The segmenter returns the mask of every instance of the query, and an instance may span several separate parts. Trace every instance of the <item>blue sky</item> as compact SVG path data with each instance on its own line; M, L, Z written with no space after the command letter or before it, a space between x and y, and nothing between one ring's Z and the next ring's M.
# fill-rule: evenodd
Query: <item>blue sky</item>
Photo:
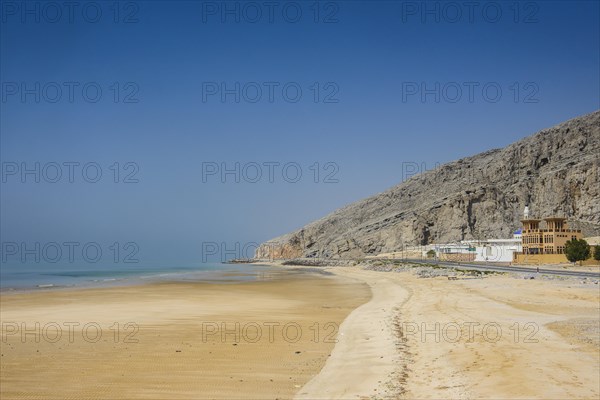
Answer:
M407 168L427 168L492 148L503 147L541 129L600 108L599 57L599 5L598 1L478 2L471 14L464 2L426 2L398 2L392 1L274 2L271 10L262 3L179 1L118 2L81 2L71 15L63 6L58 12L45 2L29 2L24 14L21 2L2 1L0 72L2 84L0 124L3 178L1 195L2 241L34 243L61 242L138 243L140 262L194 263L201 259L202 242L239 243L260 242L299 227L342 206L384 190L404 180ZM238 162L241 177L237 183L234 175L203 175L203 166L234 169ZM95 183L86 182L81 172L85 164L88 180L100 168L103 176ZM35 182L35 173L21 176L21 168L35 169L39 162L40 182ZM262 179L252 183L256 165L261 166ZM53 183L55 165L61 166L62 177ZM273 182L269 182L267 162L274 167ZM73 166L73 182L69 182L66 163ZM296 181L294 172L299 169L303 175Z

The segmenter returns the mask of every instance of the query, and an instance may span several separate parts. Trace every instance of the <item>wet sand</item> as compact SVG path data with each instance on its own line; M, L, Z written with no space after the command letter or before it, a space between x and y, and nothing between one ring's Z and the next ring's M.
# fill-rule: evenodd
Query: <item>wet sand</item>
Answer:
M290 398L307 382L319 372L333 349L338 326L353 309L369 300L371 294L367 285L351 279L297 273L293 277L267 281L231 284L169 283L81 290L55 290L0 295L2 334L0 368L0 397L4 399L33 398L82 398L225 399ZM22 327L30 332L22 336ZM63 335L57 339L58 327Z

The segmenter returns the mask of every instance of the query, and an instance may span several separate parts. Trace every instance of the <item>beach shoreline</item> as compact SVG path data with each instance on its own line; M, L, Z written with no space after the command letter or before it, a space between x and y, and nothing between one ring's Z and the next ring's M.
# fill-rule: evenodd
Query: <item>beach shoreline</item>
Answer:
M291 271L274 279L223 284L187 282L170 282L100 288L48 290L0 294L2 333L0 367L0 398L5 399L34 398L171 398L221 398L291 398L298 389L319 372L335 345L334 339L341 323L350 312L371 297L369 287L355 280L302 271Z
M125 336L133 331L123 329L128 321L138 321L140 344L113 341L54 343L15 340L18 334L7 336L3 324L2 398L42 397L50 378L66 383L47 397L85 396L162 398L168 392L170 398L270 398L327 399L402 398L406 399L451 398L596 398L600 393L600 296L597 285L571 280L520 279L503 273L480 276L461 275L453 279L392 268L385 273L364 265L309 268L285 266L280 261L261 264L281 267L282 279L232 284L165 282L139 286L1 294L2 322L17 320L45 325L57 320L97 322L112 340L111 324L118 322ZM305 333L299 341L290 341L295 323ZM85 370L78 383L70 387L75 369ZM257 326L263 329L262 340L251 342ZM92 351L103 363L91 361L85 351ZM272 323L276 340L265 340ZM292 329L286 339L281 334L282 326ZM69 359L62 371L57 368L62 358ZM91 378L99 378L100 384L89 384ZM236 344L235 324L240 323ZM125 372L120 379L113 369ZM42 360L46 367L37 367Z

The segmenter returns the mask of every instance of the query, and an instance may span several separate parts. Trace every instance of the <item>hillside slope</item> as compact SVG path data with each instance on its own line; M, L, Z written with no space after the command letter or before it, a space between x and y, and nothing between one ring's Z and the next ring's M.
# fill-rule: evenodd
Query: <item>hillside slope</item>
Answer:
M518 228L525 204L529 202L533 217L544 217L555 215L567 217L572 226L583 229L584 235L600 235L600 110L534 134L502 149L492 150L447 164L414 177L386 191L340 209L298 230L263 243L256 251L256 258L284 258L307 257L343 258L358 257L397 250L406 246L448 242L480 238L507 238Z

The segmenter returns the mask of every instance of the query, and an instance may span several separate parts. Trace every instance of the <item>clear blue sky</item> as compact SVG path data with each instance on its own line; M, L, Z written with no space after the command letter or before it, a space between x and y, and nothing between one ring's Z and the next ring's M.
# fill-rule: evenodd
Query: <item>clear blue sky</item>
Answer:
M432 166L511 143L544 128L599 108L599 2L586 1L511 2L479 2L471 14L462 1L456 10L441 2L428 2L429 10L421 10L423 2L365 1L320 2L317 17L313 1L275 2L272 11L258 1L260 20L253 23L257 11L241 2L160 1L120 2L117 16L112 2L82 2L74 11L53 9L44 2L29 2L24 14L21 2L2 2L1 38L1 155L5 175L1 193L2 241L29 242L137 242L141 262L190 263L200 259L202 242L260 242L297 228L344 205L382 191L402 181L407 162ZM270 184L263 165L263 178L252 184L254 163L298 163L304 175L296 184L285 181L279 166ZM203 163L225 163L232 168L237 161L248 169L238 184L230 174L224 184L215 174L203 178ZM34 168L37 161L43 169L40 184L9 171L14 165ZM81 164L98 163L104 175L96 184L81 178ZM119 163L119 182L131 171L139 183L113 183L115 161ZM240 82L240 102L230 93L221 101L221 82L231 91ZM73 184L66 178L68 162L77 162ZM54 163L62 165L62 179L52 184ZM422 84L433 92L439 82L439 103L432 92L421 99ZM314 163L319 162L319 183L314 183ZM274 82L272 103L265 82ZM338 182L322 182L330 171ZM292 103L297 86L303 97ZM97 86L103 96L93 103ZM492 101L499 86L503 96ZM73 99L69 99L68 85L73 85ZM462 96L457 98L456 86L463 88ZM474 88L470 102L467 84ZM287 83L288 97L281 90ZM257 97L256 85L264 91Z

